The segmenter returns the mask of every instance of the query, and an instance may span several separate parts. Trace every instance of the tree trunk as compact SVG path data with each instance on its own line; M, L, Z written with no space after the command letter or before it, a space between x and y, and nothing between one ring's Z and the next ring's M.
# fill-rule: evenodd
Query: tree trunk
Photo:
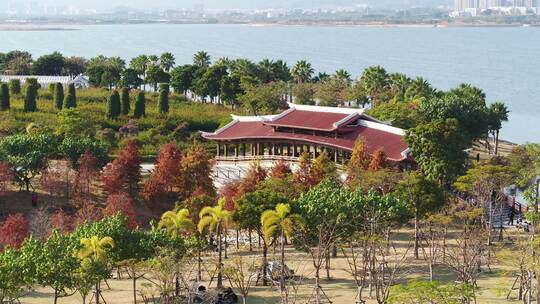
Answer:
M315 301L316 299L316 304L321 304L320 284L320 264L319 267L316 267L316 271L315 276L316 274L315 283L315 288L316 288L315 292L316 296Z
M415 208L414 227L414 256L417 261L419 258L419 212L417 203L415 203Z
M199 245L197 245L197 277L198 281L202 281L202 268L201 251Z
M280 255L280 287L282 302L283 304L287 304L288 303L288 299L286 290L285 285L285 237L283 232L283 230L281 234Z
M268 265L267 256L268 250L267 245L265 240L263 243L263 261L262 265L263 281L263 286L267 286L268 285L267 276L268 276L267 269Z
M239 229L236 229L236 248L239 249Z
M219 251L218 258L218 270L217 285L217 289L220 290L221 290L223 286L222 285L222 244L221 225L219 225L218 228L218 253Z
M54 297L54 304L57 304L58 296L58 292L55 288Z
M248 229L249 246L249 251L251 252L253 251L252 240L252 236L251 229Z
M100 292L100 282L97 282L95 286L95 304L99 304Z
M136 287L136 279L137 281L136 275L137 274L133 273L132 283L133 293L133 303L136 304L137 304Z

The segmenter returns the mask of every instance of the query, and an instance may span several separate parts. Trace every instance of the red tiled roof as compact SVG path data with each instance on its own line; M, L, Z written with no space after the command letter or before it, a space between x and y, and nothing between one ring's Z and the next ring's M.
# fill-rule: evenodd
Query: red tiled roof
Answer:
M402 153L407 150L407 146L401 135L396 134L382 130L362 126L358 126L350 132L343 135L339 138L312 135L287 133L283 132L275 132L271 126L264 122L260 121L235 121L228 126L217 133L205 133L204 137L211 140L225 141L230 140L255 139L292 140L323 145L340 148L346 150L352 151L357 138L361 136L365 138L368 146L368 151L372 153L382 147L390 160L399 161L405 158ZM305 128L304 123L301 128ZM313 121L311 125L316 124ZM330 113L323 113L327 115Z
M296 127L304 129L316 130L331 131L336 129L334 124L349 116L349 114L341 113L334 113L309 111L293 109L293 110L280 117L273 121L266 122L266 124L273 126L292 127L292 128Z

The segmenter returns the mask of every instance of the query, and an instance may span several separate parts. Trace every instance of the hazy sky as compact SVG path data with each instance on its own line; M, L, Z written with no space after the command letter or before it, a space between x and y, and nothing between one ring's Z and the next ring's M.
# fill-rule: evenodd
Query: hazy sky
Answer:
M446 5L453 0L10 0L17 3L28 1L52 5L72 5L84 8L93 8L108 9L120 6L127 6L144 10L159 8L191 8L198 4L202 4L209 9L245 9L268 8L314 8L323 7L350 6L364 4L368 4L372 6L401 8L415 6L421 6L426 7L431 6Z

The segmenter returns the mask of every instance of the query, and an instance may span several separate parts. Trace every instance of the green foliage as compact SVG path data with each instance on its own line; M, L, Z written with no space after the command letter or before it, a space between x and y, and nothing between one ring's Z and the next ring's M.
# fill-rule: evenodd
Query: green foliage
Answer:
M13 95L17 95L21 93L21 84L20 80L16 79L12 79L9 81L9 85L10 93Z
M8 110L10 107L10 94L8 85L5 83L1 83L0 86L0 109L3 110Z
M275 192L258 190L258 191L247 193L235 201L236 208L232 218L242 229L250 229L259 231L262 235L261 226L261 221L260 219L264 211L274 209L280 203L287 203L288 199L279 193Z
M0 253L0 302L8 301L6 302L14 301L21 297L25 289L25 287L30 285L34 278L26 272L29 270L25 267L25 260L28 261L28 256L22 255L16 250L8 249Z
M87 137L81 136L69 136L64 138L58 147L58 151L61 157L66 158L70 160L73 167L76 167L78 159L87 151L90 151L97 160L97 166L101 168L108 162L108 149L107 145L100 141L88 136Z
M38 86L37 81L33 78L28 78L26 82L27 82L25 87L24 106L24 112L36 112L37 110L37 104Z
M111 95L109 99L107 111L107 118L115 120L118 118L121 112L121 108L120 99L119 93L115 90Z
M136 104L135 102L134 117L136 118L140 118L144 116L146 116L146 100L144 92L139 92L137 95Z
M62 54L58 52L54 52L54 53L42 56L37 59L32 65L32 75L50 75L57 76L61 75L64 65L64 58Z
M388 121L392 123L392 126L405 129L409 129L414 127L421 122L420 116L417 110L417 104L412 102L410 103L395 101L389 101L391 102L382 103L369 109L368 114L382 121Z
M88 120L82 115L80 110L75 109L64 109L57 114L58 123L55 129L55 134L63 136L91 136L95 135L95 126L92 122Z
M239 102L253 114L256 115L274 113L280 108L284 106L282 98L283 88L275 83L267 84L255 85L243 82L242 87L246 94L239 96Z
M540 144L530 143L516 147L509 156L510 165L510 169L515 182L519 189L523 191L527 200L531 203L535 202L536 200L537 176L540 176Z
M54 101L56 106L58 110L62 110L64 103L64 92L63 85L60 83L56 83L54 87Z
M56 151L55 142L51 135L45 134L38 134L31 136L27 134L19 134L5 137L0 140L0 158L11 165L17 182L29 190L31 180L45 167L48 158L54 155Z
M458 304L471 302L474 298L474 287L464 284L453 283L444 285L437 281L430 282L426 281L411 281L406 284L398 285L391 287L390 294L388 301L389 304L413 304L418 303L449 304Z
M121 111L123 115L128 115L130 112L130 93L128 88L125 87L121 89L121 96L120 94L121 100Z
M74 108L78 107L77 106L77 102L76 91L74 84L69 84L68 87L68 94L65 96L64 101L63 107L67 109Z
M169 111L169 94L170 89L168 84L160 84L159 101L159 113L162 114L167 114Z
M412 172L399 182L396 191L392 194L403 201L407 203L412 216L417 212L418 216L422 217L431 212L435 212L445 205L445 194L443 189L438 182L428 179L422 174L419 172Z
M467 141L468 143L467 135L463 133L459 126L458 121L454 119L436 120L425 124L421 124L414 128L407 131L405 138L417 163L419 164L422 171L428 178L435 179L444 182L451 182L463 172L465 163L467 159L467 154L464 150L468 148Z
M193 80L197 69L197 67L193 65L184 65L174 68L171 72L171 85L175 92L180 93L185 93L192 85Z

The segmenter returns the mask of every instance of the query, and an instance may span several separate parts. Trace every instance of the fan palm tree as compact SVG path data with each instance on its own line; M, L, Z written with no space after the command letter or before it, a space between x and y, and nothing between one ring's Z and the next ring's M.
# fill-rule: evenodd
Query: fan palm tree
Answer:
M161 55L159 60L161 68L166 71L169 72L171 69L175 64L175 58L173 54L168 52L166 52Z
M222 281L222 238L227 226L231 223L232 219L232 213L225 209L225 199L223 198L219 200L217 205L213 207L206 206L200 211L199 216L200 220L197 226L199 232L202 233L206 228L211 233L216 234L218 241L218 267L217 288L221 290L223 286Z
M405 75L401 73L394 73L389 76L389 80L390 84L389 83L391 93L397 101L403 101L405 97L406 92L408 88L411 83L411 79Z
M428 98L433 96L436 92L428 81L421 77L418 77L412 80L406 92L405 97L408 100L412 100L418 98Z
M207 52L203 51L199 51L194 55L193 62L194 65L200 68L205 68L209 67L211 58L210 59L210 55Z
M334 76L336 79L345 81L348 83L350 83L352 81L351 76L349 72L343 69L340 69L335 72Z
M195 230L195 226L189 215L188 209L182 209L176 212L172 211L167 211L162 215L158 225L158 228L162 229L165 228L171 237L176 238L184 234Z
M278 204L274 210L266 210L261 216L261 220L263 235L266 241L269 242L271 238L278 234L279 234L280 238L280 289L283 303L287 303L287 296L285 288L285 239L291 237L295 225L302 225L303 220L299 215L291 214L291 209L289 204Z
M293 77L297 83L309 82L311 79L314 72L312 65L308 62L304 60L302 60L297 62L293 68L292 67L291 73Z
M290 69L285 61L284 61L280 59L273 62L273 71L274 77L278 80L285 82L289 82L291 79L291 73Z
M268 83L274 81L275 81L274 72L274 63L272 60L268 59L263 59L263 60L259 62L258 66L259 78L263 81L261 82Z
M364 89L371 101L372 105L376 106L382 102L382 96L384 92L388 85L388 75L386 71L383 67L379 66L373 66L367 68L363 73L360 79Z

